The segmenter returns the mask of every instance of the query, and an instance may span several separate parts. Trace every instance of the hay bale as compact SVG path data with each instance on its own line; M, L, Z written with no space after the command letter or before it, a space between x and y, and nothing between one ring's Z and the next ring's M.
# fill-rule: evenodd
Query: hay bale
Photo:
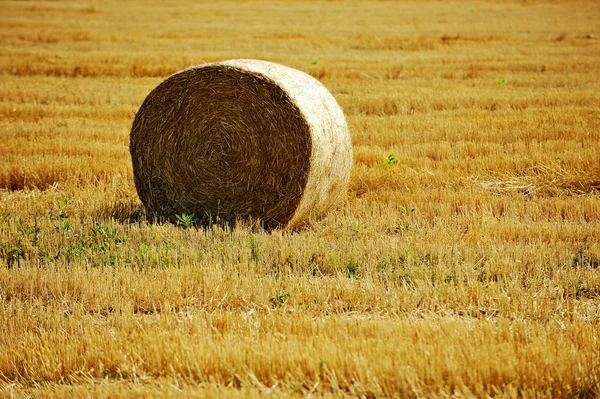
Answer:
M194 214L205 222L218 220L229 222L250 217L260 219L265 228L294 228L324 214L344 196L349 180L352 161L352 147L344 115L334 98L322 84L303 72L277 64L256 60L232 60L224 62L204 64L186 69L167 78L148 95L134 119L130 136L130 145L136 189L148 213L170 220L180 213Z

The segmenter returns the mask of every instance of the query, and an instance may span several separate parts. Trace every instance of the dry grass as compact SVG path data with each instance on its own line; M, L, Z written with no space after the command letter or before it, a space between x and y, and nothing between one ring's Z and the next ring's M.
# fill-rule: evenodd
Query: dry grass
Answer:
M277 397L397 396L402 397L596 397L600 395L600 85L600 40L589 38L600 33L598 2L385 2L268 2L168 3L150 6L132 2L4 2L0 23L0 397L130 396ZM354 145L355 160L347 203L325 218L296 233L265 233L251 226L199 229L148 221L136 196L127 145L133 114L149 91L167 75L193 64L233 58L262 58L292 66L320 78L346 111Z
M546 195L550 196L589 195L597 194L600 190L600 163L596 163L589 164L585 170L569 170L565 167L560 165L541 163L530 168L519 176L510 177L506 176L499 176L498 180L480 182L482 186L493 192L500 193L510 191L516 191L531 196L535 195L540 196Z

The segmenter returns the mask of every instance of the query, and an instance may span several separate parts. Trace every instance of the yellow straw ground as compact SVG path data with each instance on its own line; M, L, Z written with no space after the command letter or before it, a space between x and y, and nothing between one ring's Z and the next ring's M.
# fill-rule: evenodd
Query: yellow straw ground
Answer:
M223 397L336 397L344 395L372 397L595 397L600 395L600 79L600 9L595 1L472 1L218 2L214 4L186 1L146 4L142 2L2 1L0 17L0 388L0 397L122 397ZM328 216L299 232L267 234L246 223L229 230L160 224L147 219L134 189L127 139L133 117L147 93L165 77L189 65L235 58L258 58L285 64L314 75L331 91L345 111L352 136L355 158L348 200Z

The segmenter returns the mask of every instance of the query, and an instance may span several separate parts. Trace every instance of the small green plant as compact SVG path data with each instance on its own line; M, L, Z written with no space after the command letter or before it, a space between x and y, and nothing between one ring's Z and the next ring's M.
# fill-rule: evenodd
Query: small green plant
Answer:
M287 301L291 295L288 291L280 291L279 293L271 297L271 303L276 306L283 306Z
M390 153L385 159L383 163L384 166L393 166L398 164L399 163L399 159L397 157L394 153Z
M18 267L20 267L20 259L24 259L24 255L23 246L21 240L17 240L14 246L7 251L7 266L10 270L12 267L16 261Z
M324 379L326 370L327 368L327 360L322 358L323 359L320 359L318 363L319 367L319 376L321 380Z
M496 84L498 85L502 85L506 83L506 80L503 78L497 78L495 81Z
M250 252L251 260L256 262L259 258L261 251L259 245L254 236L252 236L251 235L249 244L250 246Z
M176 215L176 225L185 229L187 229L193 227L197 224L197 219L195 215L182 213L183 214Z
M137 251L143 256L148 256L150 252L150 248L147 244L143 243L142 243L138 245Z
M160 259L160 264L162 268L168 268L172 266L173 265L173 261L170 258L163 256Z
M104 264L108 266L114 266L116 265L119 258L117 253L115 252L108 252L104 261Z
M111 225L106 225L102 223L98 222L92 229L94 236L101 238L105 240L116 240L118 232L115 226Z
M576 254L572 258L572 262L571 260L572 267L579 268L587 268L598 269L600 265L600 260L586 253L586 252L583 248L579 248Z
M164 268L172 266L174 263L173 259L171 259L170 254L171 251L175 250L175 247L176 248L174 243L169 241L164 241L161 243L160 250L160 265Z
M74 244L67 248L63 250L62 248L56 258L62 253L63 256L66 261L69 262L80 256L85 252L85 248L82 242L75 242ZM103 251L104 253L104 248Z
M111 242L122 242L117 237L118 232L115 226L111 225L106 225L102 223L98 222L92 229L94 236L99 247L103 252L107 252L110 248Z
M319 61L318 57L317 59L314 59L313 62L312 60L310 64L313 65L317 65Z
M70 197L62 197L57 200L63 205L69 205L73 203L73 199Z
M26 223L20 218L18 220L18 228L17 230L19 234L25 237L30 237L30 240L33 246L37 246L41 229L38 224L38 218L36 217L34 221L33 225Z
M110 248L110 242L106 241L102 241L99 245L99 247L101 251L106 253Z
M356 275L357 274L359 270L359 266L358 263L353 260L350 260L346 265L346 269L348 277L352 277Z
M176 248L175 244L169 241L163 241L158 247L149 245L145 243L140 243L136 250L140 257L141 262L137 265L140 269L157 266L164 268L172 267L176 262L176 258L173 260L172 251Z
M166 253L167 252L171 250L174 250L176 247L174 243L170 241L163 241L161 244L161 251Z
M408 206L406 207L401 207L400 210L403 214L408 215L413 213L416 211L416 207L412 206Z
M56 232L65 234L69 238L72 232L71 223L69 220L63 220L58 224L60 225L54 226L55 233Z

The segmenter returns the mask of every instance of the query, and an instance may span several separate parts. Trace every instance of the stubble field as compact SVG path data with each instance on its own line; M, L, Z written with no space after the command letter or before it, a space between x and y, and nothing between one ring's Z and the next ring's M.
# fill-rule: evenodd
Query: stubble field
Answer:
M164 2L152 4L110 1L89 3L78 1L0 1L0 397L231 396L324 397L596 397L600 395L600 45L600 4L595 1L414 1ZM127 140L133 116L148 92L168 75L190 65L234 58L257 58L282 63L314 75L332 92L346 113L355 153L349 196L333 213L297 232L265 233L252 226L198 228L157 223L147 218L135 192Z

